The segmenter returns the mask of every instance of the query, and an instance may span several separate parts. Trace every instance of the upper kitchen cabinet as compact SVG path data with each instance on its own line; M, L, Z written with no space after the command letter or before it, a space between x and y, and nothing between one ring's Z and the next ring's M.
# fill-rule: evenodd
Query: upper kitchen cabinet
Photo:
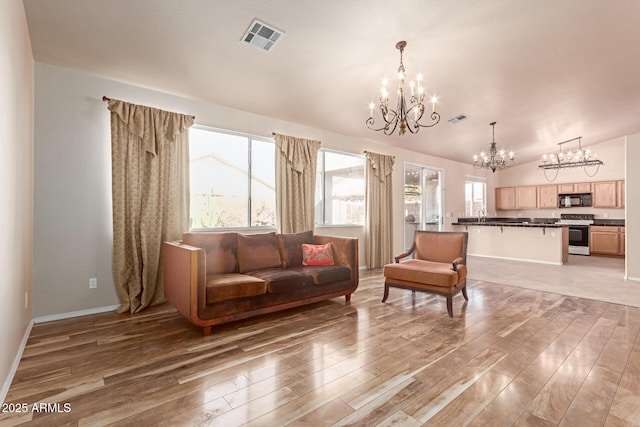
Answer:
M626 207L625 206L625 181L623 180L619 180L621 181L617 181L617 207L622 208Z
M534 209L538 208L538 186L522 186L520 187L516 187L516 209Z
M558 208L558 185L542 185L538 187L538 207L542 209Z
M495 189L495 200L496 210L509 210L516 209L516 187L499 187Z
M561 194L590 193L592 192L592 183L588 182L581 183L576 183L558 184L558 193Z
M617 199L618 189L618 185L616 181L605 181L601 182L593 182L593 208L614 208L618 207Z

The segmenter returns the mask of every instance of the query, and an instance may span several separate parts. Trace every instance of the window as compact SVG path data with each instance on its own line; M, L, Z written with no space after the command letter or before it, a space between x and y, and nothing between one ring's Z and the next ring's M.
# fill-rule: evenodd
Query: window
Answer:
M319 149L318 156L315 202L316 200L315 221L316 225L337 225L364 224L365 214L365 160L362 156Z
M249 136L223 132L201 127L192 127L190 131L190 229L265 227L274 227L276 222L275 195L275 144L268 140L263 140Z
M481 209L486 213L486 182L483 178L471 177L466 177L465 186L465 216L476 216Z

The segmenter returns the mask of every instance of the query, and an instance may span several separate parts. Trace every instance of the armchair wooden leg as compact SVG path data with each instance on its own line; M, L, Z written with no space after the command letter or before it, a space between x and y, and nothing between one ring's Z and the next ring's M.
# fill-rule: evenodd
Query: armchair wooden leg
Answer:
M466 301L470 300L468 298L466 287L466 283L465 286L462 287L461 291L463 296Z
M350 303L351 295L352 294L346 294L345 297L345 304L349 304Z
M447 295L446 297L447 309L449 316L449 317L453 317L452 302L452 297L451 295Z
M387 300L389 293L389 286L385 281L384 289L384 293L383 298L381 302L383 302L383 303Z
M203 335L206 336L210 336L212 331L212 326L206 326L204 327L203 328Z

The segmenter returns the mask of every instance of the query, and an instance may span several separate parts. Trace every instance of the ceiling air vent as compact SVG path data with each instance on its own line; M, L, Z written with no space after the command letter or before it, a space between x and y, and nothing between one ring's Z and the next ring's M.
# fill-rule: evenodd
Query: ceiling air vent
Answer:
M468 116L464 115L465 114L461 114L459 115L454 117L448 120L448 122L452 124L456 124L460 122L461 121L468 119Z
M242 38L242 42L253 46L267 52L271 50L284 33L282 31L278 30L271 26L256 19L254 19Z

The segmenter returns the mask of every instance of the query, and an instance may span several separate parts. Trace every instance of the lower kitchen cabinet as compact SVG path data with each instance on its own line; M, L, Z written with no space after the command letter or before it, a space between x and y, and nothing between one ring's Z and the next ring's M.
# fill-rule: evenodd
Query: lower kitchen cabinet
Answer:
M595 255L601 254L604 255L624 255L624 242L623 244L624 238L625 227L609 226L590 226L590 252Z

